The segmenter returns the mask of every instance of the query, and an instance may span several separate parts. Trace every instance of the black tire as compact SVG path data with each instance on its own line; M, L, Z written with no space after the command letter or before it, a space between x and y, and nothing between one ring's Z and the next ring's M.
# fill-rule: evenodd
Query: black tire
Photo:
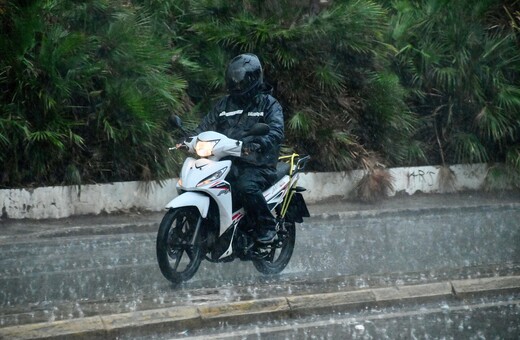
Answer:
M290 222L285 222L285 230L278 231L278 239L284 238L284 240L281 247L272 247L269 254L266 258L255 260L253 260L253 264L258 271L264 274L271 275L280 273L286 267L290 260L294 249L296 232L294 223Z
M181 207L183 208L170 209L162 219L157 236L156 245L156 253L159 266L162 273L166 279L176 284L191 279L197 271L204 255L200 243L200 234L198 238L199 240L195 245L191 245L191 243L197 222L200 217L199 211L193 207Z

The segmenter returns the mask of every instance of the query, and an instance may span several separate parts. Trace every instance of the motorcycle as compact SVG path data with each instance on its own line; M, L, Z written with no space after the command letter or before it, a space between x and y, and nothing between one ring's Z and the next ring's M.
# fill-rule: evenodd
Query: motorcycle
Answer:
M228 156L241 157L248 150L243 150L242 141L231 139L222 134L212 131L207 131L187 139L178 146L169 149L185 149L199 156L198 158L187 157L182 167L179 181L176 186L178 195L166 205L167 211L160 224L156 241L156 253L159 266L164 277L175 284L191 279L197 271L203 259L212 262L228 262L237 259L251 261L257 270L264 274L278 274L287 266L294 250L296 232L295 223L303 223L303 217L311 217L302 194L305 189L297 185L300 173L304 170L309 156L301 157L297 154L281 157L277 166L277 179L273 185L263 192L269 207L277 222L277 234L273 243L263 244L255 242L253 223L242 207L234 207L231 194L232 188L226 177L230 171L232 163ZM266 135L270 130L267 124L257 123L242 137ZM187 135L183 128L180 118L176 117L176 125Z

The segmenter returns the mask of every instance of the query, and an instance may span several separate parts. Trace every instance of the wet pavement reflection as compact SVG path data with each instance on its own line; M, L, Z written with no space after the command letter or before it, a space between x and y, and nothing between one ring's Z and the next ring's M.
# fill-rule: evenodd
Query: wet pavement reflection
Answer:
M520 210L511 207L415 212L354 217L350 219L310 219L298 228L294 256L282 275L269 277L258 273L250 262L214 263L204 262L192 280L174 288L159 272L155 257L155 234L134 232L109 235L83 235L21 240L0 245L0 315L0 326L67 319L87 316L211 302L231 301L309 293L432 282L455 279L520 274L520 268Z

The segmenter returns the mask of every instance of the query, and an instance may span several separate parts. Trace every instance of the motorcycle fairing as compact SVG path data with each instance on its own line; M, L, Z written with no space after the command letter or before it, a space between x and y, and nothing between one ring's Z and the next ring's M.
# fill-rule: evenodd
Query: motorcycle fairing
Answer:
M231 160L215 161L203 158L197 159L188 156L183 165L180 189L185 192L180 195L180 197L191 190L206 193L217 202L220 218L220 225L219 236L221 236L224 232L232 223L232 200L229 183L224 180L231 168ZM220 176L207 183L202 183L207 179L221 170Z
M203 158L197 159L189 157L185 161L181 173L182 190L188 190L203 187L202 182L217 172L222 171L219 178L224 179L229 172L231 164L231 160L215 161Z
M212 131L206 131L198 135L194 140L191 145L192 148L195 148L197 141L212 141L217 142L213 148L213 156L210 156L209 159L219 159L223 156L231 156L240 157L242 154L242 143L243 142L229 139L223 134Z
M223 259L231 255L233 250L232 249L232 243L236 229L237 228L230 228L224 232L218 239L211 252L211 257L213 261L218 261Z
M286 175L272 186L263 192L264 197L269 204L278 204L282 202L285 192L286 192L290 182L290 176Z
M210 201L208 196L198 192L186 192L171 200L166 206L166 208L177 208L187 206L195 206L199 211L202 217L206 218L208 214Z

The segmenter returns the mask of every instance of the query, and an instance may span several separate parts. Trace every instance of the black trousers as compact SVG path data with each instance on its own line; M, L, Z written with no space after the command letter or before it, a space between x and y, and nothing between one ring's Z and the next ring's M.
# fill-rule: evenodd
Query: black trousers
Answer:
M230 182L233 197L234 207L236 207L236 202L243 206L246 212L256 223L257 230L274 230L276 226L276 221L269 209L262 192L272 185L276 179L276 171L274 168L262 167L257 167L252 165L244 164L234 165L226 179Z

